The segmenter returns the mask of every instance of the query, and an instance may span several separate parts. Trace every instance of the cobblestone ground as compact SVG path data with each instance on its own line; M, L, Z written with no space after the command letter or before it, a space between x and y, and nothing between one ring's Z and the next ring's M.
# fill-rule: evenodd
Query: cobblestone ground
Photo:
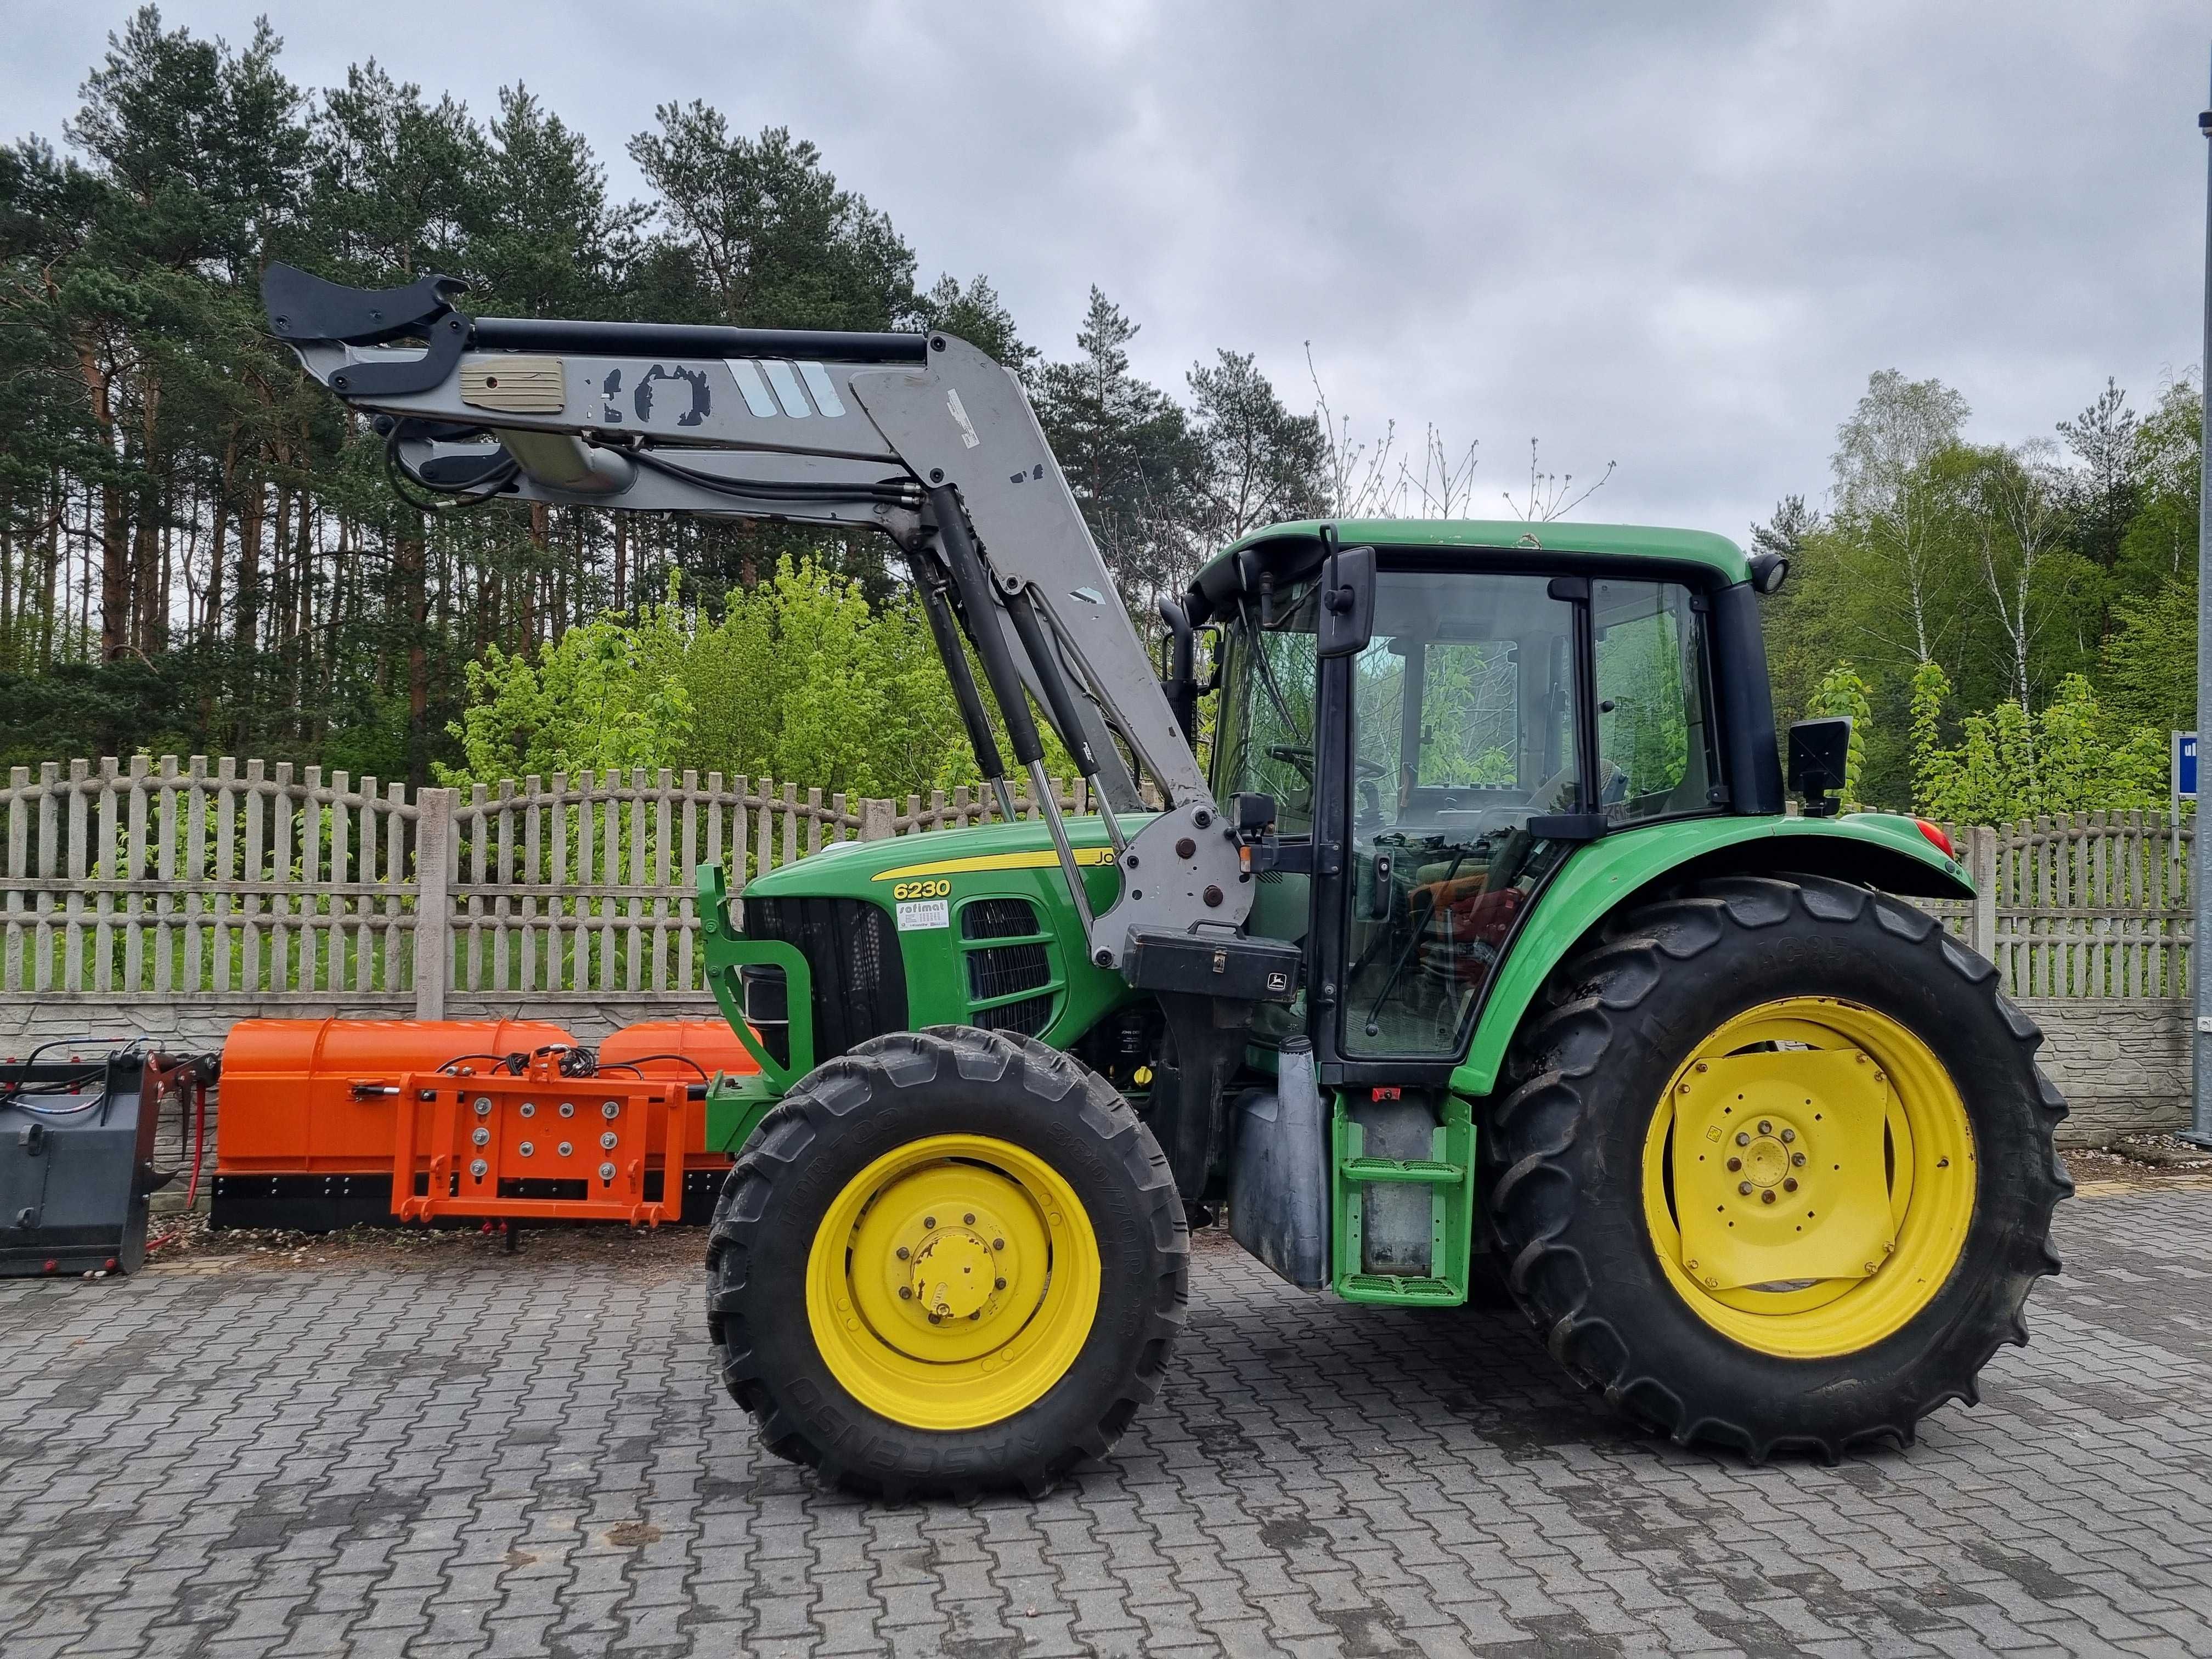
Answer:
M2212 1653L2212 1189L2091 1197L2061 1210L2068 1277L2044 1284L2031 1307L2034 1346L2000 1356L1978 1410L1941 1412L1912 1452L1759 1468L1642 1437L1566 1386L1516 1316L1356 1309L1290 1291L1214 1237L1200 1242L1189 1328L1164 1399L1138 1421L1111 1465L1086 1471L1048 1501L874 1507L827 1491L755 1449L747 1423L709 1379L695 1274L668 1259L565 1262L465 1248L423 1265L211 1258L112 1283L0 1285L0 1654L849 1654L1437 1653Z

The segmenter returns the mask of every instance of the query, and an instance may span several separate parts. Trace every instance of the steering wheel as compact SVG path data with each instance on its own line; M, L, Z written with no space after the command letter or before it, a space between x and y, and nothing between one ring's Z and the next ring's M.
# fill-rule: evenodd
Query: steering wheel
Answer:
M1297 767L1304 774L1309 785L1313 781L1314 754L1310 745L1269 744L1266 752L1271 757ZM1355 759L1355 771L1358 777L1370 780L1380 779L1387 775L1389 769L1377 762L1362 757Z

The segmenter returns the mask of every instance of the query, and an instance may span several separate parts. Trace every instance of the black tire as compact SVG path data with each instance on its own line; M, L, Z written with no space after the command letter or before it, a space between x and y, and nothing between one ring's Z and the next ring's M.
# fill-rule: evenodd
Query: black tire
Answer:
M1103 1457L1141 1407L1156 1395L1187 1310L1188 1244L1182 1206L1162 1152L1116 1091L1070 1057L1029 1037L950 1025L874 1038L808 1074L763 1121L727 1179L708 1243L708 1326L730 1395L754 1417L766 1448L854 1491L890 1498L969 1495L1011 1486L1040 1497L1083 1457ZM1096 1318L1067 1371L1036 1402L998 1423L958 1431L920 1429L884 1417L858 1401L836 1379L817 1348L805 1310L806 1260L819 1223L845 1185L878 1157L925 1136L958 1133L1000 1138L1047 1162L1078 1194L1099 1241L1103 1273Z
M1556 972L1517 1034L1481 1155L1492 1180L1488 1214L1511 1291L1571 1376L1680 1443L1711 1440L1763 1459L1777 1450L1805 1449L1832 1460L1854 1444L1911 1442L1919 1419L1949 1400L1978 1401L1975 1377L2002 1343L2027 1341L2021 1306L2034 1280L2060 1267L2048 1239L2054 1206L2072 1190L2052 1140L2065 1102L2033 1063L2041 1033L1999 990L1995 968L1909 905L1839 881L1802 876L1719 878L1616 917ZM1929 1303L1893 1334L1856 1352L1828 1358L1778 1357L1738 1343L1698 1316L1662 1271L1641 1200L1642 1146L1662 1091L1701 1039L1733 1016L1773 1000L1803 994L1864 1004L1907 1027L1936 1055L1961 1095L1978 1151L1975 1207L1955 1267Z

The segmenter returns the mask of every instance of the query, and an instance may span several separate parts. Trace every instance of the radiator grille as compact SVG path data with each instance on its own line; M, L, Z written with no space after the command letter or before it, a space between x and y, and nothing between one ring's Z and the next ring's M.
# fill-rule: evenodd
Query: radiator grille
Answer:
M972 1023L983 1029L1038 1036L1050 1021L1054 1000L1048 993L991 1007L973 1007L977 1003L1048 986L1053 976L1048 947L1041 942L994 945L966 952L966 968ZM1042 931L1035 907L1025 899L995 898L975 901L963 908L961 931L966 939L1020 939Z
M969 1000L975 1002L1047 986L1053 975L1045 945L1035 943L988 947L967 953Z
M972 1012L971 1024L983 1030L1006 1031L1030 1036L1040 1036L1050 1021L1054 1003L1053 995L1046 994Z
M767 898L747 896L744 904L745 936L787 942L800 950L811 969L816 1061L823 1062L878 1035L906 1029L908 1015L904 969L898 939L888 911L865 900L824 897ZM762 1025L763 1042L779 1061L788 1062L787 1026ZM755 993L755 976L781 978L775 969L746 969L749 1009L774 1006L773 996Z
M1041 931L1034 906L1021 898L993 898L971 902L962 912L962 936L972 939L1030 936Z

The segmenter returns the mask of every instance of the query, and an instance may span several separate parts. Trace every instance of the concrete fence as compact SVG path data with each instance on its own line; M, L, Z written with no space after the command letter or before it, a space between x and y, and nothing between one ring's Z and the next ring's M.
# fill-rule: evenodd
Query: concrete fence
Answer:
M146 1034L213 1042L236 1018L337 1013L425 1018L573 1014L593 1031L688 1004L712 1007L702 978L692 872L701 861L723 864L738 893L750 879L842 840L872 840L997 818L997 802L980 788L878 800L720 773L604 771L422 791L286 763L140 757L15 769L0 799L7 866L0 882L0 1042L65 1035ZM1084 785L1061 786L1064 809L1087 811ZM1013 796L1018 817L1036 812L1025 787Z
M0 795L0 1053L56 1036L144 1036L211 1048L236 1019L252 1017L547 1018L589 1039L638 1019L713 1008L703 983L691 871L702 860L723 864L733 887L842 840L871 840L996 818L997 804L981 789L870 800L767 779L641 770L572 773L410 794L401 785L278 762L135 757L15 769ZM1950 830L1977 883L1978 899L1926 907L1999 968L2007 988L2046 1030L2045 1064L2077 1109L2069 1139L2081 1143L2183 1121L2188 1085L2187 998L2191 947L2186 868L2192 830L2159 813L2107 813ZM1079 781L1060 787L1066 810L1087 810Z

